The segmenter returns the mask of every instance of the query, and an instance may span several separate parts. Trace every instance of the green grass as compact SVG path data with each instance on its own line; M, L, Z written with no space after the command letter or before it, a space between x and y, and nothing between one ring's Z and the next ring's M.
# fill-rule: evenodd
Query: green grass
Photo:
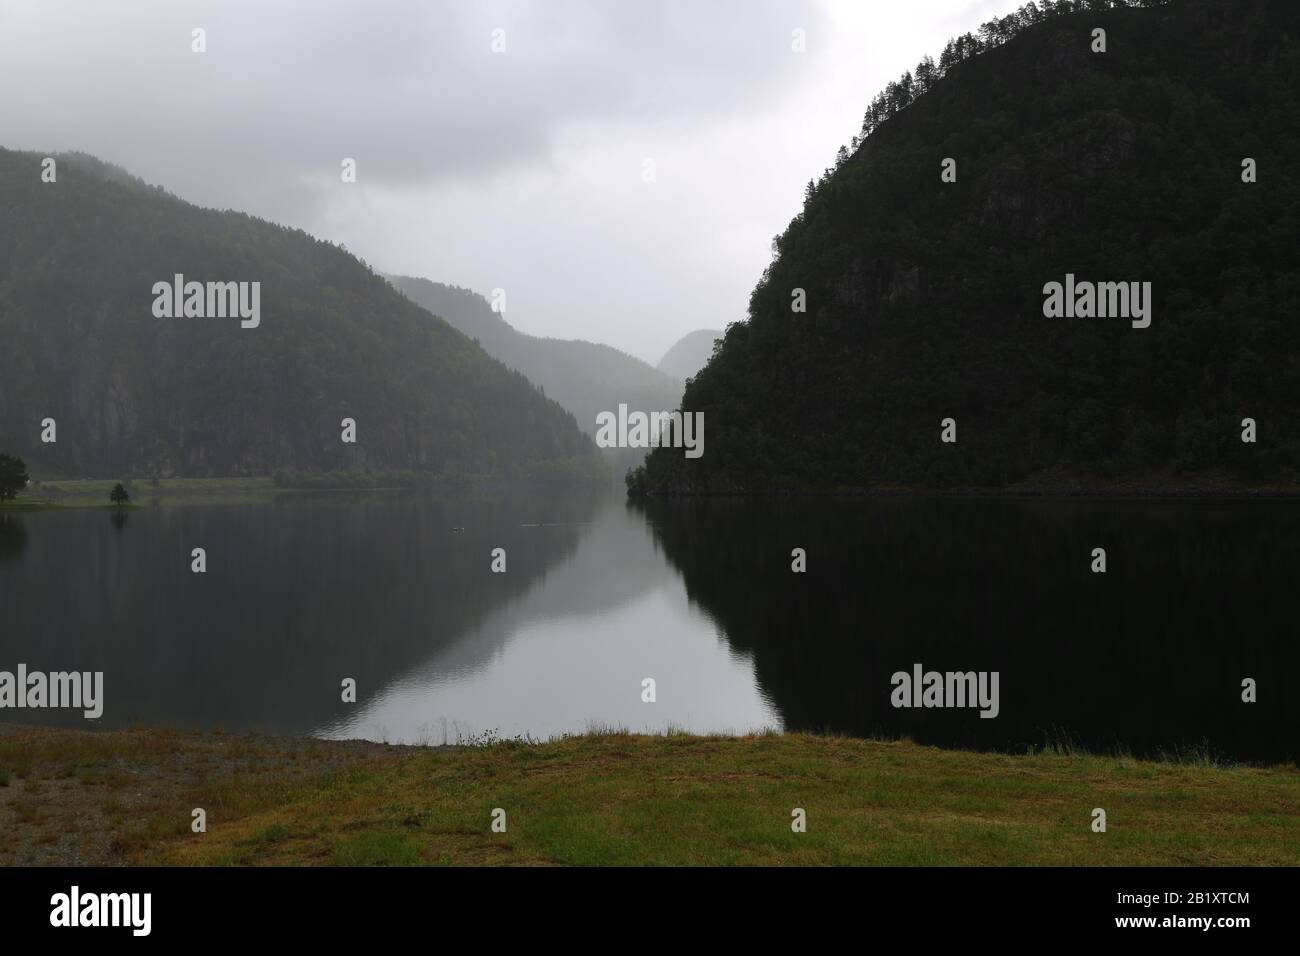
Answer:
M0 726L0 767L10 784L0 788L0 864L64 864L71 856L96 865L1198 865L1300 865L1300 769L1222 765L1193 750L1161 761L1085 754L1063 745L1026 756L940 750L911 743L770 732L747 737L643 736L610 727L547 742L496 741L489 735L476 745L450 748L392 747L369 743L150 730L82 731ZM1093 807L1107 810L1107 833L1091 832ZM193 833L191 811L206 810L207 833ZM806 810L807 831L791 831L793 809ZM506 811L506 833L491 831L493 809Z
M904 742L877 742L805 735L766 735L742 738L654 737L608 732L537 744L503 743L454 751L402 751L386 759L271 785L234 776L190 796L192 806L209 806L207 834L183 833L142 846L133 861L158 864L515 865L1296 865L1300 860L1300 775L1294 767L1255 768L1063 754L1016 756L945 751ZM793 833L790 815L796 806L807 811L807 832ZM1092 808L1107 810L1107 833L1091 832ZM507 813L507 833L491 832L492 811L499 807Z

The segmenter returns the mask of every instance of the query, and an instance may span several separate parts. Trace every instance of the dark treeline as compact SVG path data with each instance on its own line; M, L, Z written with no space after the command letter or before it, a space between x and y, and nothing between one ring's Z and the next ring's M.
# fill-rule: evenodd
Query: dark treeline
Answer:
M873 98L865 113L860 135L853 138L851 147L841 146L837 155L836 168L889 118L902 110L931 89L961 63L1011 40L1028 28L1053 18L1087 12L1101 12L1124 8L1145 8L1163 6L1172 0L1031 0L1027 4L1001 18L994 18L982 25L975 33L969 32L949 40L936 63L928 54L918 63L914 71L905 71L898 80L889 82L883 91ZM834 169L827 169L819 182L809 181L806 195L810 198L833 175Z
M708 442L704 457L687 461L678 449L653 450L629 487L644 493L736 493L906 487L1291 488L1300 474L1300 381L1293 358L1300 353L1300 184L1290 168L1300 151L1300 5L1288 0L1171 0L1143 8L1057 4L952 45L943 81L882 95L872 134L816 187L774 246L774 256L750 297L747 321L730 324L710 363L686 386L681 408L706 415ZM1150 282L1152 325L1135 330L1125 318L1063 318L1044 315L1044 288L1070 274L1091 282ZM956 443L939 441L946 417L956 421ZM1107 52L1093 52L1093 30L1107 30ZM1241 441L1247 417L1259 425L1255 443ZM947 158L956 179L940 178Z

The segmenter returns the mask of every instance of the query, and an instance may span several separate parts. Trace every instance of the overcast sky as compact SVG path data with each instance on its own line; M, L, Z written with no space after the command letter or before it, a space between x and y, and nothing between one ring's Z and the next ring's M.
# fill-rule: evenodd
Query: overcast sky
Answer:
M800 209L804 184L833 162L836 149L856 133L869 98L927 53L937 57L947 39L1019 6L1019 0L300 0L0 0L0 144L11 149L88 151L198 204L246 211L343 244L378 270L416 275L480 291L506 290L506 320L528 333L604 341L654 363L684 333L744 318L749 293L770 259L770 242ZM343 158L357 160L357 183L340 182ZM206 30L206 53L191 52L193 28ZM792 50L795 29L806 35L806 53ZM645 160L653 160L655 182L644 182Z

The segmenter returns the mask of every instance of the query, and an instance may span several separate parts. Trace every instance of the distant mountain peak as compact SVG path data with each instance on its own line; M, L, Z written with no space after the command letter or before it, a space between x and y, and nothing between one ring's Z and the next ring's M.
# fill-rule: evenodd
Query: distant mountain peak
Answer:
M714 329L701 329L690 332L677 341L665 354L656 367L664 373L683 380L691 378L707 364L712 355L715 341L723 336L723 331Z
M644 412L676 410L680 402L682 380L611 346L579 339L562 339L529 335L514 328L479 293L417 277L387 275L389 282L410 300L478 341L490 355L527 377L553 399L573 413L583 431L594 434L597 414L616 409L621 402Z

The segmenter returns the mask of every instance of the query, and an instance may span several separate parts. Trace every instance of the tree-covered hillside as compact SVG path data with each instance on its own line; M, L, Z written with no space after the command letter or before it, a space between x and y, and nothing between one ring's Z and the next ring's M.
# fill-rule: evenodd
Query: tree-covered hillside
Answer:
M593 460L594 447L566 411L446 323L431 319L356 258L331 243L239 213L200 209L84 154L56 155L56 181L42 181L42 154L0 150L0 451L22 456L34 472L72 476L245 475L341 469L506 473L544 461ZM260 282L260 324L245 329L237 317L155 317L153 284L172 281L175 273L198 282ZM344 417L356 420L356 444L342 442ZM42 442L44 420L54 419L56 442Z
M654 451L631 488L652 493L757 491L906 485L1003 487L1062 476L1086 482L1228 481L1248 485L1292 485L1300 460L1300 186L1292 170L1300 149L1300 5L1291 0L1170 0L1166 3L1078 0L1034 5L952 43L941 59L905 76L871 104L858 139L808 191L805 208L774 242L775 257L751 296L748 321L732 324L717 355L686 389L682 408L706 414L707 454L693 462L673 448ZM1124 318L1047 318L1043 287L1070 274L1092 282L1151 282L1153 310L1150 328L1135 328ZM956 442L941 442L941 421L954 419ZM1257 442L1241 441L1246 418L1256 421ZM945 159L954 160L955 182L943 178ZM1249 158L1258 181L1245 182ZM794 311L801 289L807 311Z

